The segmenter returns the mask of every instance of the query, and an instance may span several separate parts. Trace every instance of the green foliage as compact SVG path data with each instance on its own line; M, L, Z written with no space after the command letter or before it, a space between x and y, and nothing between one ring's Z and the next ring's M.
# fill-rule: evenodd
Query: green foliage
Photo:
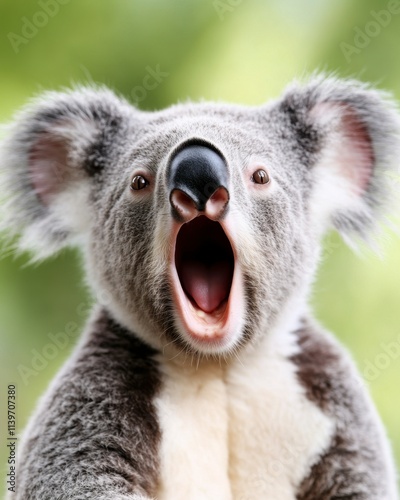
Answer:
M112 0L60 0L22 1L3 0L0 4L0 28L1 94L0 121L8 121L15 110L42 89L55 89L75 83L96 82L105 83L146 109L157 109L188 98L197 99L228 100L251 104L259 104L278 94L292 78L302 76L317 69L374 82L400 96L400 61L398 54L400 23L399 2L391 0L378 3L373 0L335 1L217 0ZM319 319L337 334L353 353L361 370L367 378L400 462L399 390L400 368L400 316L397 302L400 296L400 288L397 274L400 264L400 241L394 238L383 245L386 255L384 261L370 255L359 260L332 234L327 240L321 272L315 287L313 300ZM73 333L65 346L51 350L55 333L64 332L72 324L82 327L90 305L89 295L82 285L77 256L72 252L65 252L58 257L37 267L27 267L25 259L6 256L0 261L0 364L2 409L8 383L16 383L18 391L18 426L21 430L37 399L70 351L77 337ZM147 90L144 85L146 75L158 69L164 75L153 89ZM6 453L5 439L1 433L0 464L4 464Z

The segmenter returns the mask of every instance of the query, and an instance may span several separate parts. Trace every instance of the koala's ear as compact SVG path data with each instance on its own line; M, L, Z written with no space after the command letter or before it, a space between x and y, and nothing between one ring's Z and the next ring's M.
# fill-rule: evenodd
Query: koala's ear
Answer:
M105 167L115 160L126 137L133 111L131 106L106 89L87 89L83 88L63 93L49 92L44 94L21 111L9 128L0 148L1 188L0 199L5 198L3 224L11 233L20 235L19 248L35 251L38 258L46 257L67 244L74 244L84 237L90 220L89 192L93 183Z
M332 225L345 236L355 233L364 238L368 238L369 230L375 226L393 191L393 187L400 162L400 119L395 105L385 93L374 90L359 82L319 77L304 86L295 85L288 89L278 105L280 113L284 116L286 127L291 129L291 137L302 152L301 156L307 164L307 174L311 179L312 188L309 201L311 214L324 230L327 226Z

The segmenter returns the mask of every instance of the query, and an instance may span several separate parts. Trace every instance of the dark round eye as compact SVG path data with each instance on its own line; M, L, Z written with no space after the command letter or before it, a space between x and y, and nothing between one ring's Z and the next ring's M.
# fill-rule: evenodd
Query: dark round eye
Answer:
M130 186L132 190L140 190L146 188L149 184L149 183L146 178L141 175L135 175L132 180L131 182L131 186Z
M254 182L257 184L267 184L270 182L270 178L268 174L265 170L261 169L257 169L259 170L255 171L252 177L253 182Z

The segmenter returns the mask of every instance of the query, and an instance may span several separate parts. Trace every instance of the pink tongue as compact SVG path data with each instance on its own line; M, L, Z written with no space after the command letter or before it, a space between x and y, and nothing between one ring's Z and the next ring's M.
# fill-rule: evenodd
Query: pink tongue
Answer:
M207 265L199 262L187 261L182 264L180 276L183 287L187 294L191 296L201 310L210 313L214 311L228 295L232 277L230 264L222 261L211 265Z

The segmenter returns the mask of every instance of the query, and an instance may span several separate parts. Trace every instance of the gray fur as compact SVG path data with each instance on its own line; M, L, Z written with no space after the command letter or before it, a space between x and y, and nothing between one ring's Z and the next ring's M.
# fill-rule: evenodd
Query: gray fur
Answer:
M355 500L361 500L373 498L395 498L396 492L391 480L393 472L386 462L385 454L378 452L385 441L383 428L377 422L376 416L369 399L363 389L363 381L357 374L353 364L338 346L317 326L305 321L303 326L296 333L301 350L293 359L298 367L298 375L307 391L308 397L329 415L334 417L337 424L330 448L324 453L300 486L297 500L310 500L322 498L351 498Z
M20 453L22 460L19 467L19 477L15 498L49 500L82 499L131 499L133 494L152 494L155 489L158 467L158 446L160 435L153 401L159 389L161 381L157 366L152 357L154 352L108 317L104 311L98 311L88 327L78 351L52 384L51 395L40 404Z
M389 97L357 82L318 77L305 85L293 84L279 100L257 108L211 103L177 105L161 112L143 113L105 89L83 89L42 95L17 116L3 145L0 158L4 177L4 192L10 194L6 207L5 224L10 231L20 235L20 249L31 249L39 259L67 245L78 245L83 252L89 283L96 292L101 291L100 306L75 354L52 385L28 429L20 456L18 493L10 498L35 500L76 499L133 499L156 492L159 463L157 452L161 437L152 402L163 383L154 353L186 351L199 362L207 356L228 364L249 343L257 343L280 319L290 297L305 301L317 266L322 233L333 226L346 235L368 238L381 216L390 191L390 172L396 171L400 150L399 117ZM159 245L171 216L165 177L169 159L182 144L195 139L210 144L224 155L232 178L230 214L245 217L248 234L237 241L237 256L244 272L246 306L244 324L237 342L224 352L201 352L183 335L176 322L167 262ZM310 399L337 420L337 433L331 447L299 487L298 500L343 498L395 500L392 470L380 424L352 369L342 368L347 358L340 348L332 348L318 328L298 333L301 353L293 360ZM365 152L373 157L372 173L356 204L346 205L346 200L331 209L321 229L317 224L314 198L322 180L320 163L335 134L348 131L355 122L358 128L346 140L357 142L366 137ZM30 155L40 137L53 137L67 149L65 163L55 165L55 195L47 204L35 193L29 171ZM265 159L277 189L269 196L254 196L246 189L241 169L254 155ZM129 188L130 177L138 168L152 176L152 192L140 198L132 198ZM55 206L60 192L84 186L76 201L82 220L71 219L69 208ZM326 109L337 117L327 122L322 119ZM316 364L310 363L309 352L317 352ZM314 380L327 379L322 388ZM353 404L347 404L351 392Z

